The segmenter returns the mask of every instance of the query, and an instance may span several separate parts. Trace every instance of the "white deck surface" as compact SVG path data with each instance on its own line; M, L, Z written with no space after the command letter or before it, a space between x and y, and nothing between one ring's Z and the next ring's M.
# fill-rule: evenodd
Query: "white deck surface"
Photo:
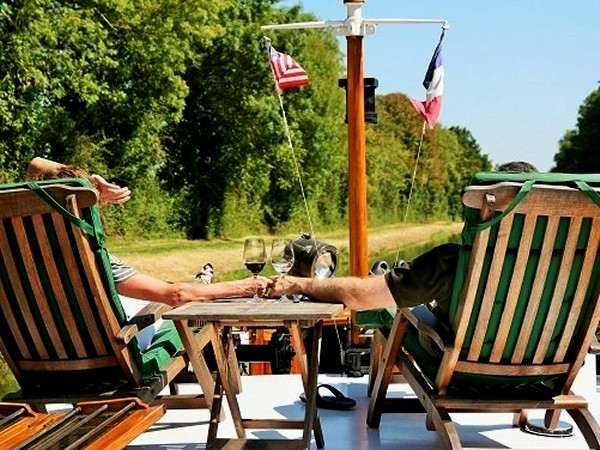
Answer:
M351 378L343 376L319 375L319 382L332 384L357 402L357 407L350 411L319 410L325 438L325 448L329 450L343 450L440 449L441 445L436 433L425 430L424 414L384 414L379 429L369 429L366 424L368 401L366 390L367 377ZM575 436L565 438L552 438L535 436L511 427L512 414L453 414L453 419L457 425L463 445L468 447L536 449L542 448L565 449L589 448L575 426ZM301 383L298 375L243 376L243 391L239 398L243 418L303 417L304 407L298 397L301 392ZM156 449L182 450L205 449L209 415L208 410L170 410L160 421L126 447L131 450ZM590 357L581 372L573 389L575 393L586 396L595 417L600 420L600 389L597 385L594 357ZM248 430L248 438L280 438L301 436L301 430ZM236 437L230 418L226 419L219 427L219 437ZM397 384L389 389L396 395L411 395L409 385ZM560 420L565 423L572 423L570 416L564 411ZM531 413L532 418L542 418L541 414ZM189 385L190 392L198 392L196 387ZM317 448L313 440L312 448Z

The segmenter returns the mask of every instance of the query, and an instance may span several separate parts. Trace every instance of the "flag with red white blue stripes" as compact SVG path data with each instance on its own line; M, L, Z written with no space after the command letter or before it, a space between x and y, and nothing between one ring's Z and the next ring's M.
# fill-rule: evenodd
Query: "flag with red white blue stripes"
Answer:
M281 93L288 89L308 85L310 81L306 72L293 58L286 54L279 52L267 41L266 45L268 51L270 64L278 92Z
M441 55L443 33L434 52L426 73L423 84L426 89L426 98L424 102L419 101L409 97L409 99L419 114L427 123L431 129L435 126L441 110L442 102L442 98L444 87L444 68L442 64L442 53Z

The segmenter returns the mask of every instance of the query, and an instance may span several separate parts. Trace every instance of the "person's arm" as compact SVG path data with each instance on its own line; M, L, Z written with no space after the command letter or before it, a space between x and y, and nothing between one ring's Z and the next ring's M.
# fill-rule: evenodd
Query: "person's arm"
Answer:
M127 202L131 197L131 192L128 187L123 187L107 181L100 175L92 174L90 179L99 193L101 200L107 203L120 204ZM35 157L30 162L26 171L26 178L30 180L38 180L42 174L45 174L45 178L53 178L52 173L56 173L68 166L64 164L40 157Z
M220 298L243 297L252 297L256 286L259 296L265 291L272 281L264 277L252 278L208 284L188 282L179 282L171 283L143 274L138 273L121 282L117 283L117 292L121 295L134 298L163 303L175 307L193 301L208 301Z
M45 158L39 157L35 157L29 163L26 171L26 175L27 179L33 180L38 179L40 174L45 173L55 172L65 167L65 165Z
M338 303L343 303L346 307L357 310L362 309L371 309L396 306L395 302L386 283L384 276L373 276L365 278L351 277L329 278L323 279L286 276L282 279L277 279L269 296L278 297L282 295L303 294L313 300Z

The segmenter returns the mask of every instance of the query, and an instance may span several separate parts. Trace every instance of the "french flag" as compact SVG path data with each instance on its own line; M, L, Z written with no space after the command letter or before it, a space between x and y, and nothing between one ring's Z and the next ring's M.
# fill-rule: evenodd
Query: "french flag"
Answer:
M423 102L410 98L409 99L419 114L428 124L430 129L433 129L438 119L441 109L444 84L444 69L442 62L441 46L443 37L443 34L434 52L426 73L423 84L426 89L426 100Z

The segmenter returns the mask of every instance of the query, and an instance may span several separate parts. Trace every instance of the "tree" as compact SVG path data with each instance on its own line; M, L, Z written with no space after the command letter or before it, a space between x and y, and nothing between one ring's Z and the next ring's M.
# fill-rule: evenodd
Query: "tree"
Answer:
M206 43L224 31L216 19L218 13L229 5L229 0L200 0L195 2L136 0L126 1L85 0L81 1L20 0L0 4L0 164L13 176L18 176L31 156L42 154L61 161L79 164L135 186L149 174L164 157L161 144L164 137L165 125L180 119L187 91L182 75L192 44Z
M581 106L580 105L576 129L567 131L559 143L559 150L554 157L554 161L556 165L551 171L556 172L579 173L596 173L600 171L600 88L597 88L586 98Z
M190 90L182 122L175 124L170 132L172 140L166 144L169 157L160 173L170 190L184 192L189 212L184 223L189 237L199 238L225 234L233 222L239 229L245 225L250 230L266 226L273 228L300 215L302 204L293 158L286 139L278 101L274 88L265 47L261 42L259 24L306 19L297 7L287 10L273 10L267 1L246 1L223 13L219 19L229 32L214 41L212 47L197 49L198 58L189 65L185 78ZM340 128L331 125L336 110L341 110L343 97L332 88L340 71L339 52L335 39L330 33L314 32L282 32L274 45L281 51L293 55L307 70L312 81L311 86L284 93L284 102L295 154L312 208L316 210L321 202L326 202L329 195L337 200L336 188L330 194L325 186L332 181L325 176L334 174L333 184L339 181Z

